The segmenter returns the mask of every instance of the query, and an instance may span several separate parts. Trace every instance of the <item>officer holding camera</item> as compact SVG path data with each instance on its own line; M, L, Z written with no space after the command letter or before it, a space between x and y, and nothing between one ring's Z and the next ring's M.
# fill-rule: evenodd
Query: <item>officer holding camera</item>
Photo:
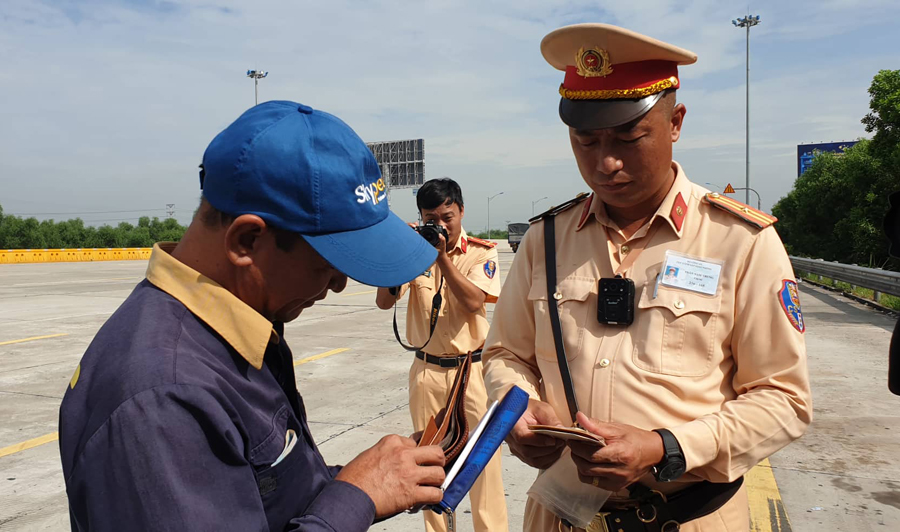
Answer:
M464 204L460 186L449 177L427 181L417 193L417 203L424 225L413 227L439 251L436 263L409 283L391 289L379 288L376 301L380 309L390 309L408 292L407 341L418 347L409 376L410 411L415 431L423 431L430 417L435 415L445 404L458 367L468 353L475 352L466 394L465 409L470 427L474 427L485 413L488 402L482 375L481 352L489 327L486 315L486 303L496 302L501 288L496 243L468 236L462 226ZM479 531L505 531L508 527L499 450L470 490L474 530ZM447 530L443 517L431 512L424 512L426 528L429 532ZM434 312L439 312L433 328L431 317Z

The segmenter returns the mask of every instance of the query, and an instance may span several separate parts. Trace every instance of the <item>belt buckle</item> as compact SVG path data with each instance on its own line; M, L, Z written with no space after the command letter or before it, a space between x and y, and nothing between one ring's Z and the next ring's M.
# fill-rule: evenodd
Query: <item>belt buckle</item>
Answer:
M586 528L586 532L611 532L606 521L606 517L610 515L610 512L598 512L594 517L591 522Z
M456 357L439 357L439 367L444 368L451 368L456 367L459 365Z

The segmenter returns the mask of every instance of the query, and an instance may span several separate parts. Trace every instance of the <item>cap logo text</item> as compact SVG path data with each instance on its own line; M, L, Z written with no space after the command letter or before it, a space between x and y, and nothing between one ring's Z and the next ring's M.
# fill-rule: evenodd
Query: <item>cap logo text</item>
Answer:
M354 192L357 197L357 203L362 204L371 201L374 206L384 200L386 196L384 192L386 187L383 179L379 179L378 181L365 185L359 185Z

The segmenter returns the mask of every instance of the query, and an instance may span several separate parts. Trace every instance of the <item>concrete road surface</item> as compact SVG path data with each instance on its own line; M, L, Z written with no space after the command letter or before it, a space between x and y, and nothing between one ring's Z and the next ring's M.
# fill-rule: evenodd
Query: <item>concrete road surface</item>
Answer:
M886 387L886 355L893 319L826 291L802 284L816 419L806 437L770 458L770 466L754 470L754 530L839 531L900 531L900 449L900 399L889 394ZM143 276L146 262L108 262L17 265L0 266L0 530L65 530L69 526L56 437L58 406L72 373L96 331ZM412 430L407 408L407 377L411 356L397 346L391 331L391 313L374 308L374 288L351 283L342 294L332 294L286 327L286 337L295 353L298 386L306 401L312 431L329 463L343 463L388 433L407 434ZM536 474L510 455L504 444L504 475L511 530L520 530L527 490ZM401 515L372 529L398 532L423 530L420 515ZM472 530L466 502L459 510L458 530ZM501 273L506 274L514 255L501 244Z

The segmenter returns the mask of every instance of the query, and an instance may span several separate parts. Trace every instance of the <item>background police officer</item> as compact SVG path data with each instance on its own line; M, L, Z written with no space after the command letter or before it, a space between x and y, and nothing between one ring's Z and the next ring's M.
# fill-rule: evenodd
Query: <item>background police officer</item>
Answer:
M417 205L423 220L443 226L449 235L439 237L436 264L404 286L393 296L388 289L378 289L377 304L381 309L389 309L408 292L407 339L411 344L425 348L417 351L409 376L410 411L416 432L424 430L428 422L446 403L461 357L482 347L489 327L485 305L496 301L501 289L496 243L468 236L462 226L465 210L461 189L453 179L444 178L427 181L417 192ZM469 494L475 530L485 532L504 531L508 526L499 450L474 484ZM466 415L470 427L475 427L486 411L488 400L483 381L480 353L475 353L465 400ZM432 337L430 333L430 318L434 295L439 289L444 298ZM443 517L431 512L425 512L426 529L430 531L446 529Z

